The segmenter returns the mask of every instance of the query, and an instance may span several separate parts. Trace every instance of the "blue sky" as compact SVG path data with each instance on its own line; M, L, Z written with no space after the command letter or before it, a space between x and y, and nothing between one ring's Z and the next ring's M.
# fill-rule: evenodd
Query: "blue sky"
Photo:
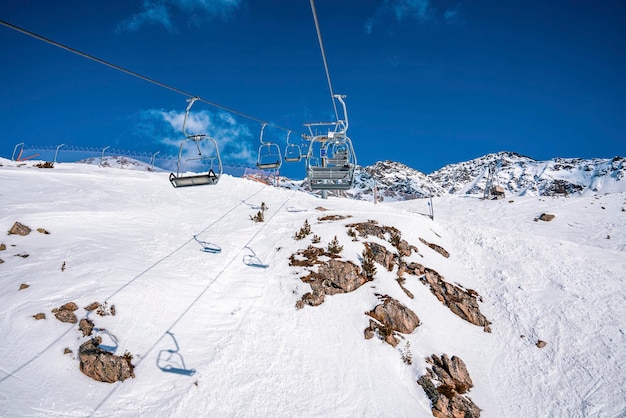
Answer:
M540 160L556 157L609 158L626 152L626 1L528 0L449 1L445 0L317 0L316 6L334 91L346 95L350 122L349 133L362 166L390 158L427 173L448 164L499 151L513 151ZM302 123L332 120L334 115L309 0L222 0L62 1L25 0L0 3L0 19L147 77L273 125L293 130L292 139L305 132ZM15 144L92 146L174 154L181 138L180 121L186 105L185 96L86 59L0 25L0 156L10 157ZM224 160L255 164L260 123L199 102L193 108L195 126L219 140ZM286 131L268 126L264 137L285 146ZM303 164L283 165L283 172L293 177L304 177Z

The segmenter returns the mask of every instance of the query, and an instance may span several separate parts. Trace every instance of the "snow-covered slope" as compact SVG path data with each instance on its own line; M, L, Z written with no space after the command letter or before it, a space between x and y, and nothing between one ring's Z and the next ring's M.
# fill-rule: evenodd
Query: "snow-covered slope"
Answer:
M7 231L17 221L34 229L28 236L3 235L0 271L0 416L340 416L431 416L429 400L415 380L426 371L425 357L435 354L457 355L465 361L474 383L469 395L487 417L572 416L623 416L626 412L626 256L626 195L622 193L572 198L527 196L498 201L483 201L472 195L435 198L432 220L425 199L381 204L337 198L322 200L304 192L273 188L254 181L224 175L218 185L173 189L164 173L61 163L52 169L34 168L35 162L17 163L0 159L0 229ZM409 258L439 272L449 281L476 290L482 297L481 310L492 322L490 334L452 314L416 277L407 277L405 287L415 296L411 300L396 283L395 274L379 266L375 279L351 293L327 296L323 305L296 310L295 303L311 288L300 280L302 269L289 266L288 256L312 244L310 239L296 241L293 236L306 220L325 247L335 235L344 247L342 257L359 265L364 241L351 241L344 224L372 219L400 230L403 238L420 250ZM60 323L50 311L71 300L78 305L78 318L90 317L117 354L132 353L136 378L112 384L96 382L80 372L76 351L85 340L75 324ZM391 295L418 314L422 324L395 348L377 339L365 340L362 334L370 318L364 314L380 302L378 295ZM95 301L116 305L116 316L96 316L82 308ZM420 242L419 237L442 246L451 254L447 259ZM204 253L194 237L222 248L220 253ZM410 343L413 365L403 363L400 350ZM267 207L264 223L251 221L263 202ZM534 221L543 211L557 215L552 222ZM319 221L325 215L351 216L343 219ZM179 374L165 367L175 360ZM544 349L534 346L538 339L548 342ZM34 320L36 313L46 313L46 320Z

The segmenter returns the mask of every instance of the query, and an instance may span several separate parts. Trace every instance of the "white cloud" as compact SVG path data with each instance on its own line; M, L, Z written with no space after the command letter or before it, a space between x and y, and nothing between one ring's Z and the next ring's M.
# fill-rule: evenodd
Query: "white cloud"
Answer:
M438 13L437 9L433 4L431 0L383 0L373 14L365 23L364 30L367 34L371 34L375 26L386 16L393 16L397 22L412 21L419 23L431 22L458 23L460 16L460 8L458 4L455 8L445 9L443 13Z
M247 164L253 164L256 160L256 151L253 144L254 138L248 126L238 122L232 115L224 112L211 113L207 110L191 111L186 122L187 134L205 134L215 139L218 144L221 159L225 162ZM142 124L140 124L141 134L150 135L160 143L172 149L177 154L181 143L185 138L182 130L185 111L169 110L170 111L152 109L141 113ZM210 148L210 143L199 143Z
M116 29L119 31L138 31L142 26L152 24L161 25L169 31L174 32L176 31L172 16L176 12L181 12L186 15L188 20L197 24L216 17L225 19L239 7L242 0L143 0L142 9L144 9L119 23Z

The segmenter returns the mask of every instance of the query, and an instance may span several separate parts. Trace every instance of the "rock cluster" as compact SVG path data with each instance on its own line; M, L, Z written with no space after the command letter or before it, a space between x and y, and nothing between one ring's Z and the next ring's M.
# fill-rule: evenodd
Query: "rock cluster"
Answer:
M111 383L118 381L123 381L129 378L134 378L134 367L131 362L132 357L128 352L123 356L116 356L111 353L100 348L101 338L97 337L87 341L80 346L78 353L81 372L97 381Z
M390 272L397 266L398 283L408 296L412 298L413 296L403 285L405 273L420 277L421 281L426 285L430 286L431 292L446 306L454 313L466 321L484 328L485 332L490 332L489 324L491 324L481 312L478 303L480 297L478 293L471 289L465 289L459 286L446 282L442 276L434 270L414 262L406 263L402 258L406 253L400 252L400 248L406 248L409 256L412 250L418 252L415 247L407 243L403 245L406 241L402 240L397 229L378 225L375 221L348 225L358 231L360 235L365 236L373 235L385 240L386 234L390 235L390 241L395 241L398 253L391 252L383 245L372 242L364 243L370 250L376 262L380 264ZM441 248L435 244L432 245Z
M473 387L473 383L470 377L465 364L459 357L453 356L450 359L445 353L440 357L433 355L425 360L432 366L427 369L427 373L419 378L417 382L425 391L432 404L432 412L434 417L441 418L448 418L457 417L472 418L480 416L481 409L474 404L471 399L463 395Z
M306 305L317 306L324 302L325 295L331 295L352 292L368 281L366 277L362 275L360 267L349 261L345 261L331 258L329 261L318 261L319 266L317 272L312 271L306 276L300 279L311 286L312 292L305 293L295 306L300 309Z
M418 263L409 263L406 267L406 272L420 277L420 279L425 285L429 285L431 291L437 298L441 302L459 317L477 326L482 326L485 332L491 332L489 325L491 324L481 312L478 303L480 297L477 292L471 289L466 289L456 285L446 282L442 276L434 270L428 268Z

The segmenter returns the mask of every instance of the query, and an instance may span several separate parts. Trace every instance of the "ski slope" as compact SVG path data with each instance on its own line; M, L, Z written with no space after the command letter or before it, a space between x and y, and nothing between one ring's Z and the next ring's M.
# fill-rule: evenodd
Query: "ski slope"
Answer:
M340 417L369 416L431 417L430 402L416 380L426 370L426 356L445 353L462 357L475 385L468 394L487 417L593 416L614 417L626 415L626 211L625 193L571 198L518 197L495 202L456 196L434 199L434 220L429 219L426 199L381 204L337 198L321 199L304 192L274 188L249 180L223 175L218 185L173 189L164 173L60 162L52 169L35 168L36 161L18 163L0 158L0 229L8 231L16 220L34 229L28 236L2 235L0 256L0 416L95 416ZM483 298L480 310L493 322L491 334L460 319L439 302L417 278L408 275L404 286L416 296L411 300L395 282L395 274L379 266L375 279L350 294L327 296L323 305L296 310L295 303L311 288L300 280L305 270L289 266L289 255L312 244L310 239L296 241L293 236L307 219L325 247L336 235L344 249L341 256L358 264L364 241L352 242L344 224L371 220L400 229L403 238L420 249L410 259L438 271L446 280L476 290ZM117 354L132 353L136 378L112 384L97 382L79 372L78 348L86 339L75 324L60 323L50 311L69 301L76 302L78 318L90 317ZM363 339L370 318L364 314L380 302L376 294L391 295L414 311L423 323L396 348L375 339ZM95 301L116 305L116 315L101 317L82 308ZM421 243L419 237L442 246L452 255L447 260ZM404 364L399 351L410 341L414 364ZM194 236L221 249L219 253L204 252ZM251 221L263 203L268 207L264 223ZM557 215L552 222L532 221L543 212ZM351 216L337 221L318 221L324 215ZM534 345L538 339L548 342L542 350ZM41 311L47 315L45 321L32 318ZM37 227L51 232L47 235L36 232Z

